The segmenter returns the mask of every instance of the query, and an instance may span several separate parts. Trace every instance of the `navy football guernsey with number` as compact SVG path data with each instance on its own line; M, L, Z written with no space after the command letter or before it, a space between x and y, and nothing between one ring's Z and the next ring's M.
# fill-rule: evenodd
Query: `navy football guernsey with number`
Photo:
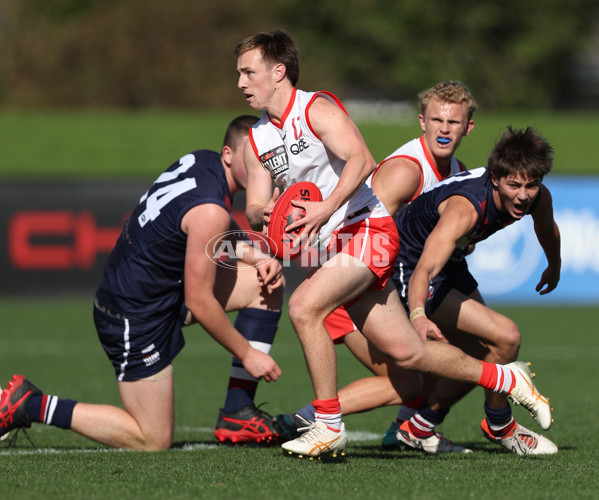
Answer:
M404 304L407 299L407 286L410 277L422 253L426 240L436 225L440 217L438 207L443 201L452 196L459 195L470 201L478 213L477 223L471 232L459 241L452 255L437 277L433 279L430 292L434 293L433 286L445 280L451 280L450 285L466 294L471 293L478 285L468 271L465 258L468 250L468 245L484 240L496 232L517 220L513 218L506 212L499 212L493 200L493 183L485 167L459 173L438 183L421 194L400 213L397 219L397 225L400 238L400 251L395 266L394 280ZM445 295L438 297L432 308L433 312ZM538 195L530 208L532 212L538 201ZM467 285L460 286L460 280Z
M102 305L129 318L144 320L161 317L179 310L183 302L183 280L187 235L181 230L181 221L186 212L195 206L207 203L219 205L230 211L231 207L231 197L219 153L207 150L199 150L184 156L165 171L142 198L125 224L116 244L105 265L103 278L95 296Z

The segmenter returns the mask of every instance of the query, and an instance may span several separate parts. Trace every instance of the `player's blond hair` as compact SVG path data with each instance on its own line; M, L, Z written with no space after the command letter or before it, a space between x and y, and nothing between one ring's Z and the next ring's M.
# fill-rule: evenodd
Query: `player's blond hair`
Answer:
M471 93L467 87L462 83L458 81L447 81L438 83L432 87L418 94L420 111L424 114L427 107L431 100L436 99L443 102L454 103L465 103L468 110L468 118L471 119L474 112L478 106Z

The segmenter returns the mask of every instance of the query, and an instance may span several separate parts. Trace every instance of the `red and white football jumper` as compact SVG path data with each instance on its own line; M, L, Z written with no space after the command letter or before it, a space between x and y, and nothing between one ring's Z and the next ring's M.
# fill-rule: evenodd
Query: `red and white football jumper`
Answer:
M323 97L336 104L345 112L343 105L334 95L328 92L306 92L294 88L290 101L282 117L280 124L272 122L265 111L261 118L250 130L250 142L257 158L274 179L275 184L282 191L291 184L301 181L313 182L318 186L324 199L328 198L336 186L346 162L332 154L325 146L312 128L308 116L308 110L316 98ZM320 229L320 247L326 247L334 231L340 228L367 218L377 218L389 216L384 207L374 195L370 186L363 184L353 196L333 214L327 223ZM350 215L360 211L367 206L369 210L348 221Z

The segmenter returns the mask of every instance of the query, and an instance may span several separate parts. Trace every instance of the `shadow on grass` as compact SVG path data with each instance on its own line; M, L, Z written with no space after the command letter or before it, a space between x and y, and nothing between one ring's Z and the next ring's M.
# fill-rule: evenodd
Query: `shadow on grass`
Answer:
M415 449L401 450L383 450L380 445L362 444L349 444L347 455L350 457L375 458L382 459L429 459L433 457L437 459L470 459L483 454L491 456L518 456L495 443L475 442L465 442L460 444L469 449L474 453L464 453L460 454L448 453L433 455ZM552 455L527 455L526 458L531 459L544 458ZM560 452L576 449L575 448L566 446L559 448Z

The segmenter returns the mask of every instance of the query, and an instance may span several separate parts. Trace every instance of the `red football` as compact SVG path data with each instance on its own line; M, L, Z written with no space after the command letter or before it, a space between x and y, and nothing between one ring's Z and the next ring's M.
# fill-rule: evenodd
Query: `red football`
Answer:
M267 230L267 234L271 251L273 255L280 259L290 259L299 255L300 250L292 251L293 242L300 236L304 228L302 226L290 232L286 232L285 228L295 221L304 217L306 212L301 208L293 206L290 200L313 201L322 201L322 195L320 190L317 185L311 182L303 181L291 185L279 196L273 208Z

